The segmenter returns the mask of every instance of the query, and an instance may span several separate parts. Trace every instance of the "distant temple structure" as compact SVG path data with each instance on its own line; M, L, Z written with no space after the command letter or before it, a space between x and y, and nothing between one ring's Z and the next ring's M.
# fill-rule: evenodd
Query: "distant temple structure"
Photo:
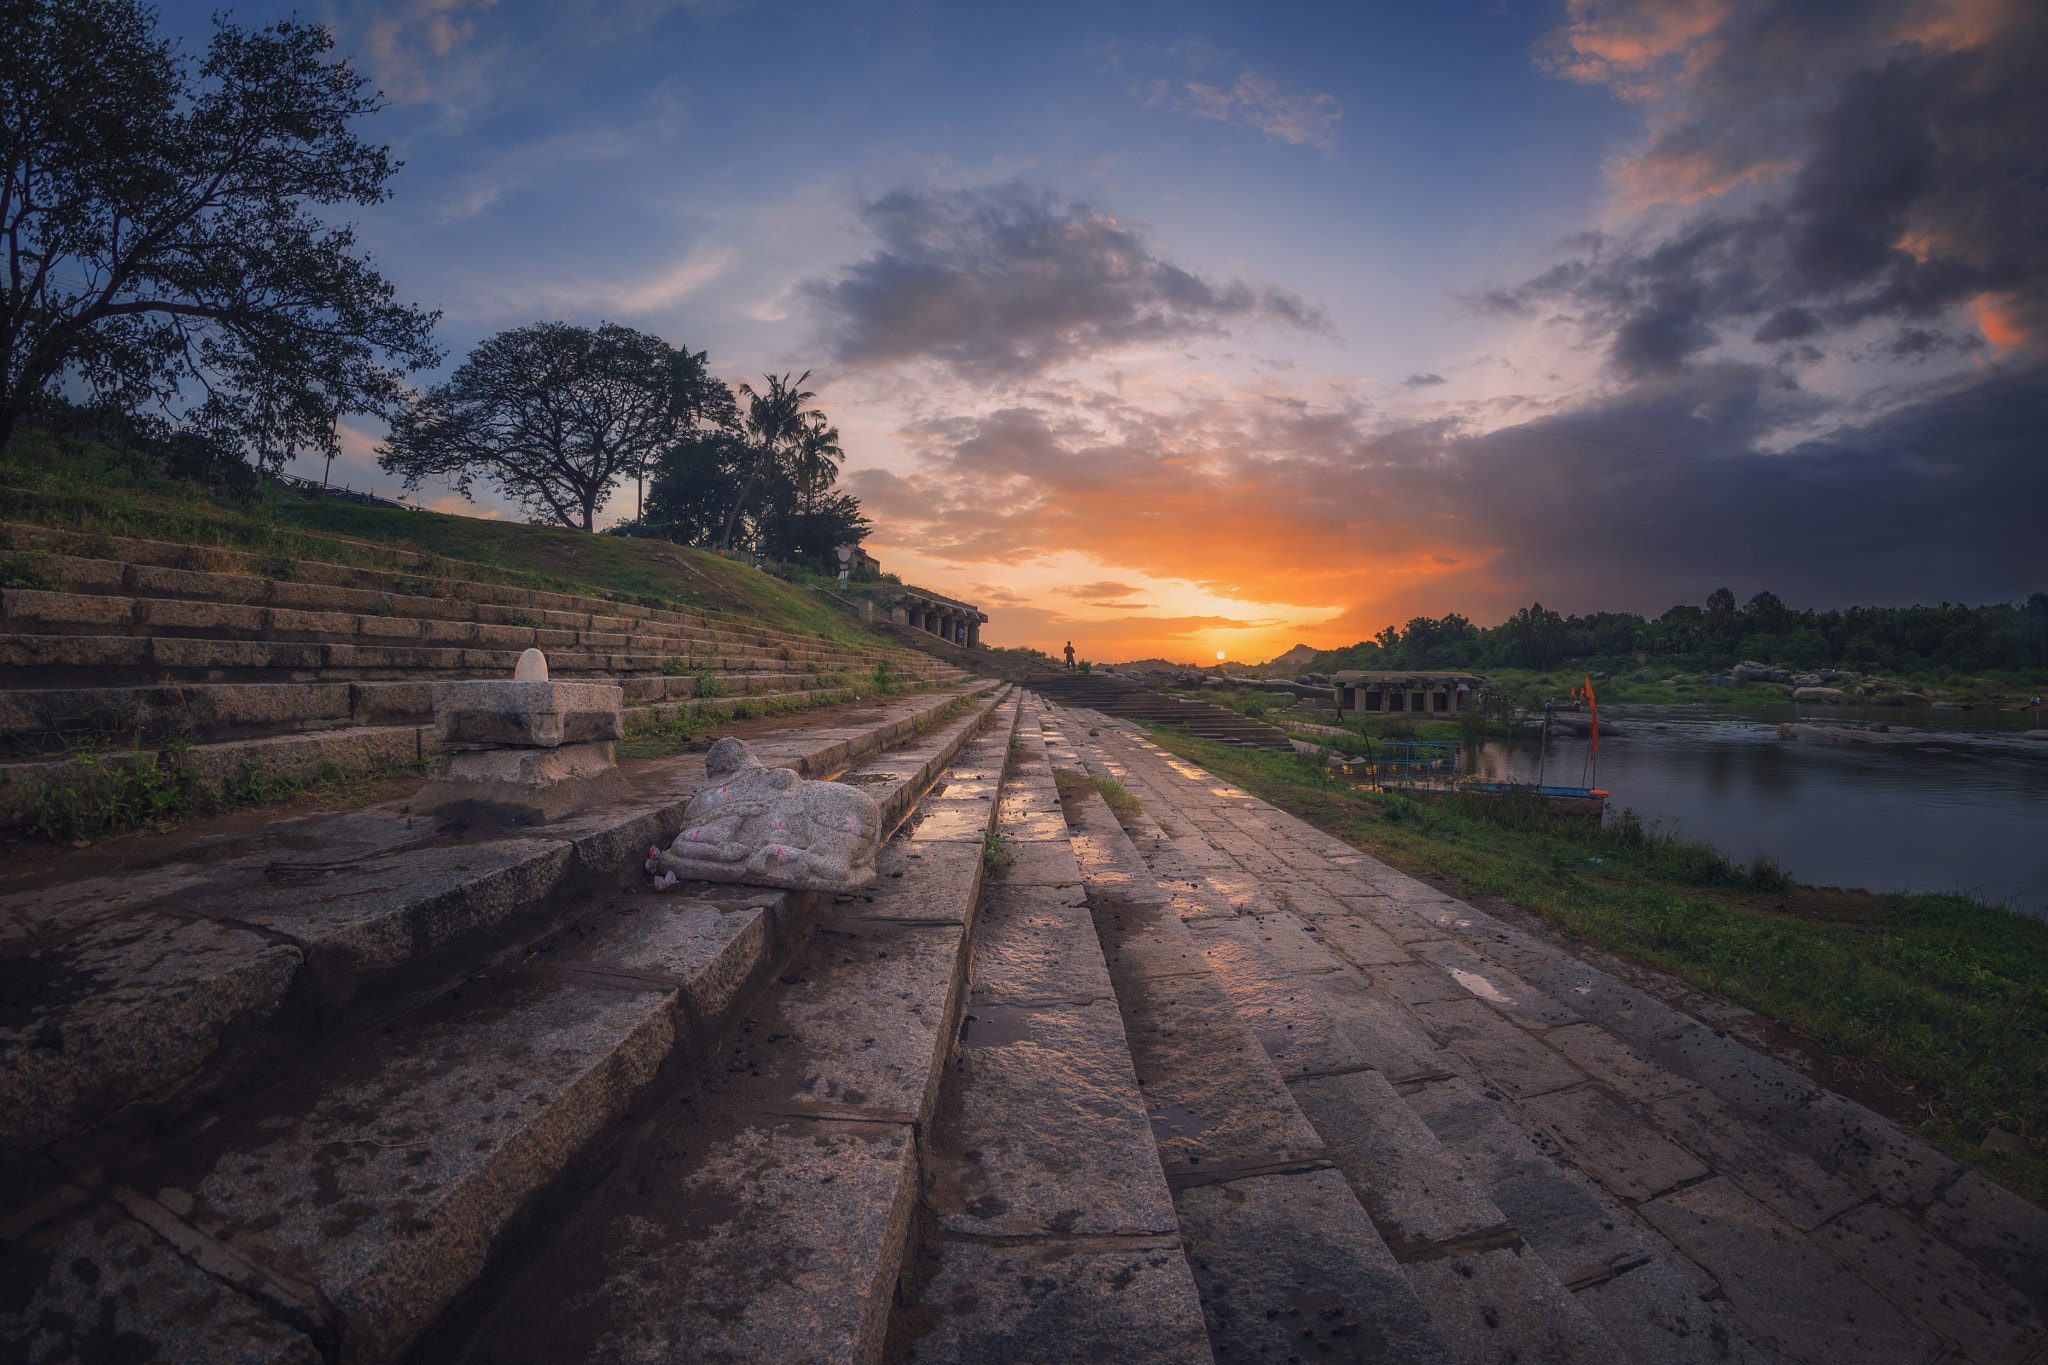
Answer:
M1346 671L1330 674L1339 716L1350 713L1405 712L1458 713L1484 695L1491 682L1483 676L1462 672Z
M979 629L990 619L978 607L922 588L904 587L880 599L888 608L890 619L897 624L929 632L955 644L971 647L979 646Z

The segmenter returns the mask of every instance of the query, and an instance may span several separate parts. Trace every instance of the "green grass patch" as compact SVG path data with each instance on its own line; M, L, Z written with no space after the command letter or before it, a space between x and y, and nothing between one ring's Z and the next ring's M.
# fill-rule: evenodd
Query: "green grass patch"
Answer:
M2048 1204L2048 923L1954 895L1876 895L1799 886L1770 864L1734 865L1708 846L1646 828L1630 814L1603 822L1474 797L1439 802L1352 788L1321 768L1314 757L1234 748L1164 726L1153 733L1161 745L1393 865L1461 880L1538 915L1564 935L1645 962L1764 1015L1842 1059L1874 1065L1889 1079L1912 1086L1919 1134L2038 1204ZM1991 1127L2021 1135L2025 1155L2001 1156L1980 1145Z
M24 428L0 457L0 518L74 533L77 553L88 553L92 538L121 536L269 555L287 578L294 559L416 574L397 551L470 564L455 576L548 592L603 597L666 609L706 609L744 616L781 630L870 649L895 646L863 629L846 611L821 595L710 552L655 541L591 535L575 530L437 513L374 507L287 494L271 483L250 499L223 499L189 481L169 478L144 460L100 443ZM55 587L30 555L0 555L0 587ZM447 578L444 565L423 576Z
M1118 782L1110 777L1092 777L1093 784L1119 822L1143 813L1145 808L1141 800L1130 793Z
M308 773L275 774L246 761L235 775L218 784L199 781L184 764L190 745L176 741L155 752L138 746L125 753L82 754L72 760L66 780L24 782L17 791L0 788L0 799L16 816L23 836L55 843L97 837L141 828L168 829L185 820L215 815L241 808L299 800L318 789L330 794L364 782L425 773L426 759L374 770L357 769L326 759Z
M1016 863L1016 858L1005 837L999 829L991 827L984 832L982 859L985 874L998 874Z

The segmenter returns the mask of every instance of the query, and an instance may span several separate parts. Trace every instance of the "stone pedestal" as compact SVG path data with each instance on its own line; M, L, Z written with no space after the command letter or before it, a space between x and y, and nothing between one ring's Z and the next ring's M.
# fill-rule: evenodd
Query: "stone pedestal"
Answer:
M437 682L433 689L436 735L446 751L429 768L430 783L413 799L412 810L479 823L522 825L550 822L626 795L630 789L615 767L615 742L622 737L623 690L614 685L549 681L541 651L526 650L513 679Z

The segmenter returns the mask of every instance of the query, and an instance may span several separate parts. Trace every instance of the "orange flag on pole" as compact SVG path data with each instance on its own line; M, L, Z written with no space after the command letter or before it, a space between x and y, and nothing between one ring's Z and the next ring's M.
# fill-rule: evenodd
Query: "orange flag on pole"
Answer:
M1590 713L1590 736L1589 755L1597 752L1599 737L1597 702L1591 682L1590 677L1586 675L1584 693Z

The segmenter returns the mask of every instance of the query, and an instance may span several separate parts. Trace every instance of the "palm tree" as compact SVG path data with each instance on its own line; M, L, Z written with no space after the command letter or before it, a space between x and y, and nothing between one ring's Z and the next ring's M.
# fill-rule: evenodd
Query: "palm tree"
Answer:
M816 493L835 482L839 468L845 458L836 427L829 425L823 412L807 413L807 423L797 439L794 452L794 473L806 514L815 513Z
M744 424L757 449L755 467L728 516L718 548L723 557L742 508L765 473L787 449L795 450L812 424L802 406L817 395L799 388L809 377L809 370L791 382L787 376L764 375L765 391L757 391L743 381L736 390L749 401Z

